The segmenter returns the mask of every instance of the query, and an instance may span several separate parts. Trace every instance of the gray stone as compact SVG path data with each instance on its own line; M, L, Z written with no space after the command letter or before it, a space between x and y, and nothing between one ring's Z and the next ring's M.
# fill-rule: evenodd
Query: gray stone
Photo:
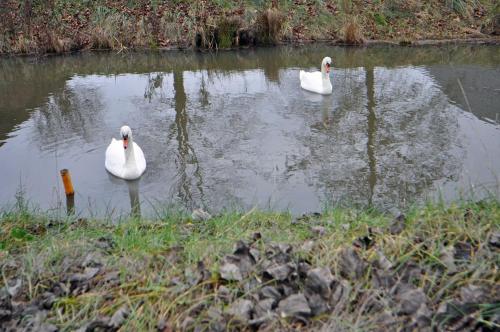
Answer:
M398 303L398 313L403 314L411 315L415 313L420 308L422 304L427 304L427 297L421 288L417 288L419 289L404 290L398 294L396 300Z
M343 275L347 278L354 279L359 279L364 273L365 269L365 265L357 253L353 248L347 248L342 251L340 257L340 270Z
M377 289L377 288L388 289L392 288L396 282L396 278L394 276L392 272L382 270L375 268L373 269L372 270L372 286Z
M323 236L326 232L326 231L325 227L321 226L313 226L312 228L311 226L311 231L318 236Z
M296 293L298 291L293 287L291 287L291 284L281 283L278 287L279 291L285 296L283 297L287 297Z
M378 267L386 271L390 270L393 266L392 262L388 259L387 258L381 251L377 251L378 258L376 262Z
M11 318L13 308L12 307L11 297L7 290L5 288L1 288L0 291L0 321L5 320L7 320Z
M232 298L232 294L230 290L230 289L223 285L219 287L217 291L217 297L219 298L226 303L230 302Z
M297 271L300 278L306 278L307 276L307 274L311 268L311 266L306 262L299 262L299 263L297 267Z
M276 303L282 298L282 294L280 293L276 287L272 286L265 286L260 290L260 294L262 298L266 299L267 298L273 299Z
M28 319L25 320L26 325L25 331L29 331L50 332L54 332L58 331L58 328L54 325L45 322L46 316L47 318L47 311L43 310L39 310L34 313L34 314L27 316L23 317Z
M300 250L308 254L311 253L314 248L315 244L315 242L311 240L307 240L309 241L304 242L300 248Z
M222 279L229 281L239 281L243 280L243 277L239 268L237 265L230 263L226 263L221 266L220 271L219 270Z
M39 308L49 310L51 309L56 300L56 296L51 292L44 292L39 298L37 302L38 302L38 304Z
M225 325L226 327L226 323L223 316L221 310L218 308L213 306L208 309L207 313L208 319L208 323L209 331L221 331L221 332L226 330ZM199 327L203 328L199 331L206 331L206 328L204 328L200 325L196 325L195 330Z
M86 255L86 256L81 264L82 267L94 267L94 268L98 267L102 267L102 261L103 259L100 253L98 252L94 252Z
M108 285L109 286L115 286L119 284L120 284L120 272L118 271L109 271L111 272L107 272L103 277L102 282Z
M462 302L467 303L484 303L486 300L486 293L485 291L482 287L474 285L469 285L462 287L460 290L460 296L462 300Z
M255 327L259 327L263 325L264 324L271 322L275 319L278 318L272 313L270 312L266 314L253 319L248 322L249 325Z
M328 268L324 267L325 268L316 268L312 269L307 273L307 277L305 283L306 288L308 292L320 294L319 295L327 300L331 295L331 285L334 280L333 276Z
M70 276L68 280L72 283L84 282L93 278L99 272L99 268L86 267L83 273L76 273Z
M201 209L196 209L192 211L191 217L193 220L194 221L206 221L212 218L212 216L207 212L200 208Z
M87 332L98 331L102 330L107 331L109 328L109 317L102 317L100 318L94 319L94 320L78 329L77 332Z
M267 258L271 260L275 263L278 264L284 264L290 262L291 258L290 254L292 250L292 247L288 244L281 244L283 243L275 245L271 245L267 248L266 253Z
M254 260L256 262L260 260L260 253L257 249L253 248L250 248L249 253Z
M456 267L454 258L455 250L453 246L447 246L442 248L441 247L440 258L441 262L445 265L448 274L453 274L457 272L457 267Z
M488 242L490 246L498 248L500 248L500 231L495 231L497 232L492 233L490 237ZM499 16L500 18L500 15L498 15Z
M230 255L226 255L224 258L224 262L234 264L238 267L243 278L247 277L252 271L256 261L250 252L250 248L242 241L238 241L234 250L234 254Z
M114 313L109 322L109 326L114 329L118 329L122 326L126 319L130 314L130 312L127 306L122 306Z
M349 284L346 280L341 280L339 281L334 283L334 286L332 287L333 293L330 299L330 305L335 308L337 312L341 311L343 308L347 303L349 299L350 289L351 291Z
M249 300L244 299L240 299L231 304L227 310L228 314L234 317L233 319L237 319L241 321L246 322L250 320L253 308L253 303Z
M397 327L398 321L391 311L387 310L384 310L376 316L375 323L378 328L373 331L380 331L378 332L387 331L398 331Z
M306 293L306 295L308 302L309 306L311 309L312 316L316 316L324 313L330 311L330 307L328 303L322 295L317 293Z
M278 311L279 315L283 318L291 318L303 321L307 321L307 319L311 314L311 309L304 294L300 293L291 295L279 302Z
M162 319L159 320L156 326L157 330L157 332L164 332L173 331L172 327L170 325L166 320L162 318Z
M289 275L293 272L293 268L289 265L287 264L284 264L280 265L275 265L269 268L264 271L264 275L276 280L281 281L283 281L287 279Z
M394 218L389 227L389 230L391 234L395 235L399 234L404 230L405 226L406 218L404 214L400 214L398 217Z
M405 263L403 267L400 271L401 275L400 277L401 281L405 282L406 283L411 283L415 281L420 280L423 271L422 266L421 266L417 263L413 261L409 261Z
M192 329L195 324L195 319L189 316L187 317L186 317L180 325L180 330L182 331L186 331Z
M257 303L254 308L254 317L261 317L266 315L272 311L273 305L276 301L272 298L268 298L257 302Z
M22 284L22 280L19 278L12 281L7 282L6 287L8 292L13 298L16 297L21 289Z
M432 322L432 314L428 307L426 303L422 303L417 311L414 315L412 321L413 319L414 326L415 326L419 329L417 330L422 330L422 329L430 326Z

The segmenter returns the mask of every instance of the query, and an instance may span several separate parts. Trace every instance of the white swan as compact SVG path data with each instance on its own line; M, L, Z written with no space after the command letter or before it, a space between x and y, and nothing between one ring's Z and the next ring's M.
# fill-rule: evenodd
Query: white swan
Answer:
M123 140L118 140L112 138L111 142L107 148L105 156L105 168L112 174L126 180L131 180L139 178L142 175L146 168L146 161L142 150L133 140L131 128L127 126L121 126L120 133Z
M332 83L331 85L329 74L332 61L330 57L326 57L322 60L321 67L321 72L316 71L314 72L306 72L302 70L300 72L300 79L301 87L306 90L317 93L322 94L328 94L332 93Z

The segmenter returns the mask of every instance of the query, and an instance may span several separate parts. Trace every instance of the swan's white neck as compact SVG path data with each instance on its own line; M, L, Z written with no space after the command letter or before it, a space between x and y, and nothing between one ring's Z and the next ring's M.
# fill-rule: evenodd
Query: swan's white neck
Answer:
M329 87L331 84L329 74L326 70L326 66L324 65L322 65L321 68L322 79L322 83L323 87Z
M128 167L134 165L135 165L134 145L132 136L130 135L128 139L129 142L128 143L127 149L125 149L125 161L126 159L125 166Z
M322 65L321 68L322 79L324 80L328 80L329 82L329 74L326 70L326 66L324 65Z

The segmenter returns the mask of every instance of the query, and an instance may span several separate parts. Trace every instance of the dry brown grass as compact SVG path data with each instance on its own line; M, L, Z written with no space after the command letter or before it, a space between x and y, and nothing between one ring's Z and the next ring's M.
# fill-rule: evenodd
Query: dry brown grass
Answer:
M145 18L140 18L135 25L135 29L132 31L135 31L134 41L133 42L134 46L141 48L151 46L151 34L147 32L152 31L152 27L147 23Z
M34 39L29 36L20 35L14 40L12 48L12 53L17 53L24 54L35 53L39 50L37 44Z
M207 24L202 24L196 27L194 37L195 40L193 44L199 47L210 49L214 49L217 48L217 43L216 24L205 23Z
M272 9L267 9L259 13L256 24L257 24L257 30L259 33L261 40L262 38L261 42L274 44L280 41L282 36L282 29L284 25L284 17L280 11L275 8L270 8Z
M123 49L125 45L131 45L134 40L141 31L139 26L135 26L128 21L124 16L118 13L114 13L96 21L89 29L90 41L90 47L94 49ZM144 32L141 36L145 35Z
M160 23L159 33L159 37L163 39L165 42L170 43L178 44L182 41L183 37L183 32L180 26L175 22L175 18L171 15L166 15L161 18Z
M54 33L49 33L49 37L50 41L49 46L49 52L54 52L59 54L64 53L70 52L71 50L74 46L74 41L69 38L61 38Z
M342 34L341 32L343 42L347 44L359 45L364 43L364 40L360 25L356 16L350 16L345 20L344 25L342 29Z

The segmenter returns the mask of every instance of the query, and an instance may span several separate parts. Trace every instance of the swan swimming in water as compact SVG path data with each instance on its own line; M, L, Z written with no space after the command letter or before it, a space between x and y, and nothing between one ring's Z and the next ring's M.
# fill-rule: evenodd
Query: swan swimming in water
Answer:
M309 91L321 94L332 94L332 86L329 75L332 61L330 57L326 57L322 60L321 67L321 72L317 71L313 72L306 72L302 70L300 72L300 83L302 88Z
M121 127L120 134L123 140L118 140L112 138L111 142L107 148L105 156L105 168L112 174L120 178L127 180L131 180L139 178L144 172L146 168L146 161L142 149L133 140L131 128L125 125Z

